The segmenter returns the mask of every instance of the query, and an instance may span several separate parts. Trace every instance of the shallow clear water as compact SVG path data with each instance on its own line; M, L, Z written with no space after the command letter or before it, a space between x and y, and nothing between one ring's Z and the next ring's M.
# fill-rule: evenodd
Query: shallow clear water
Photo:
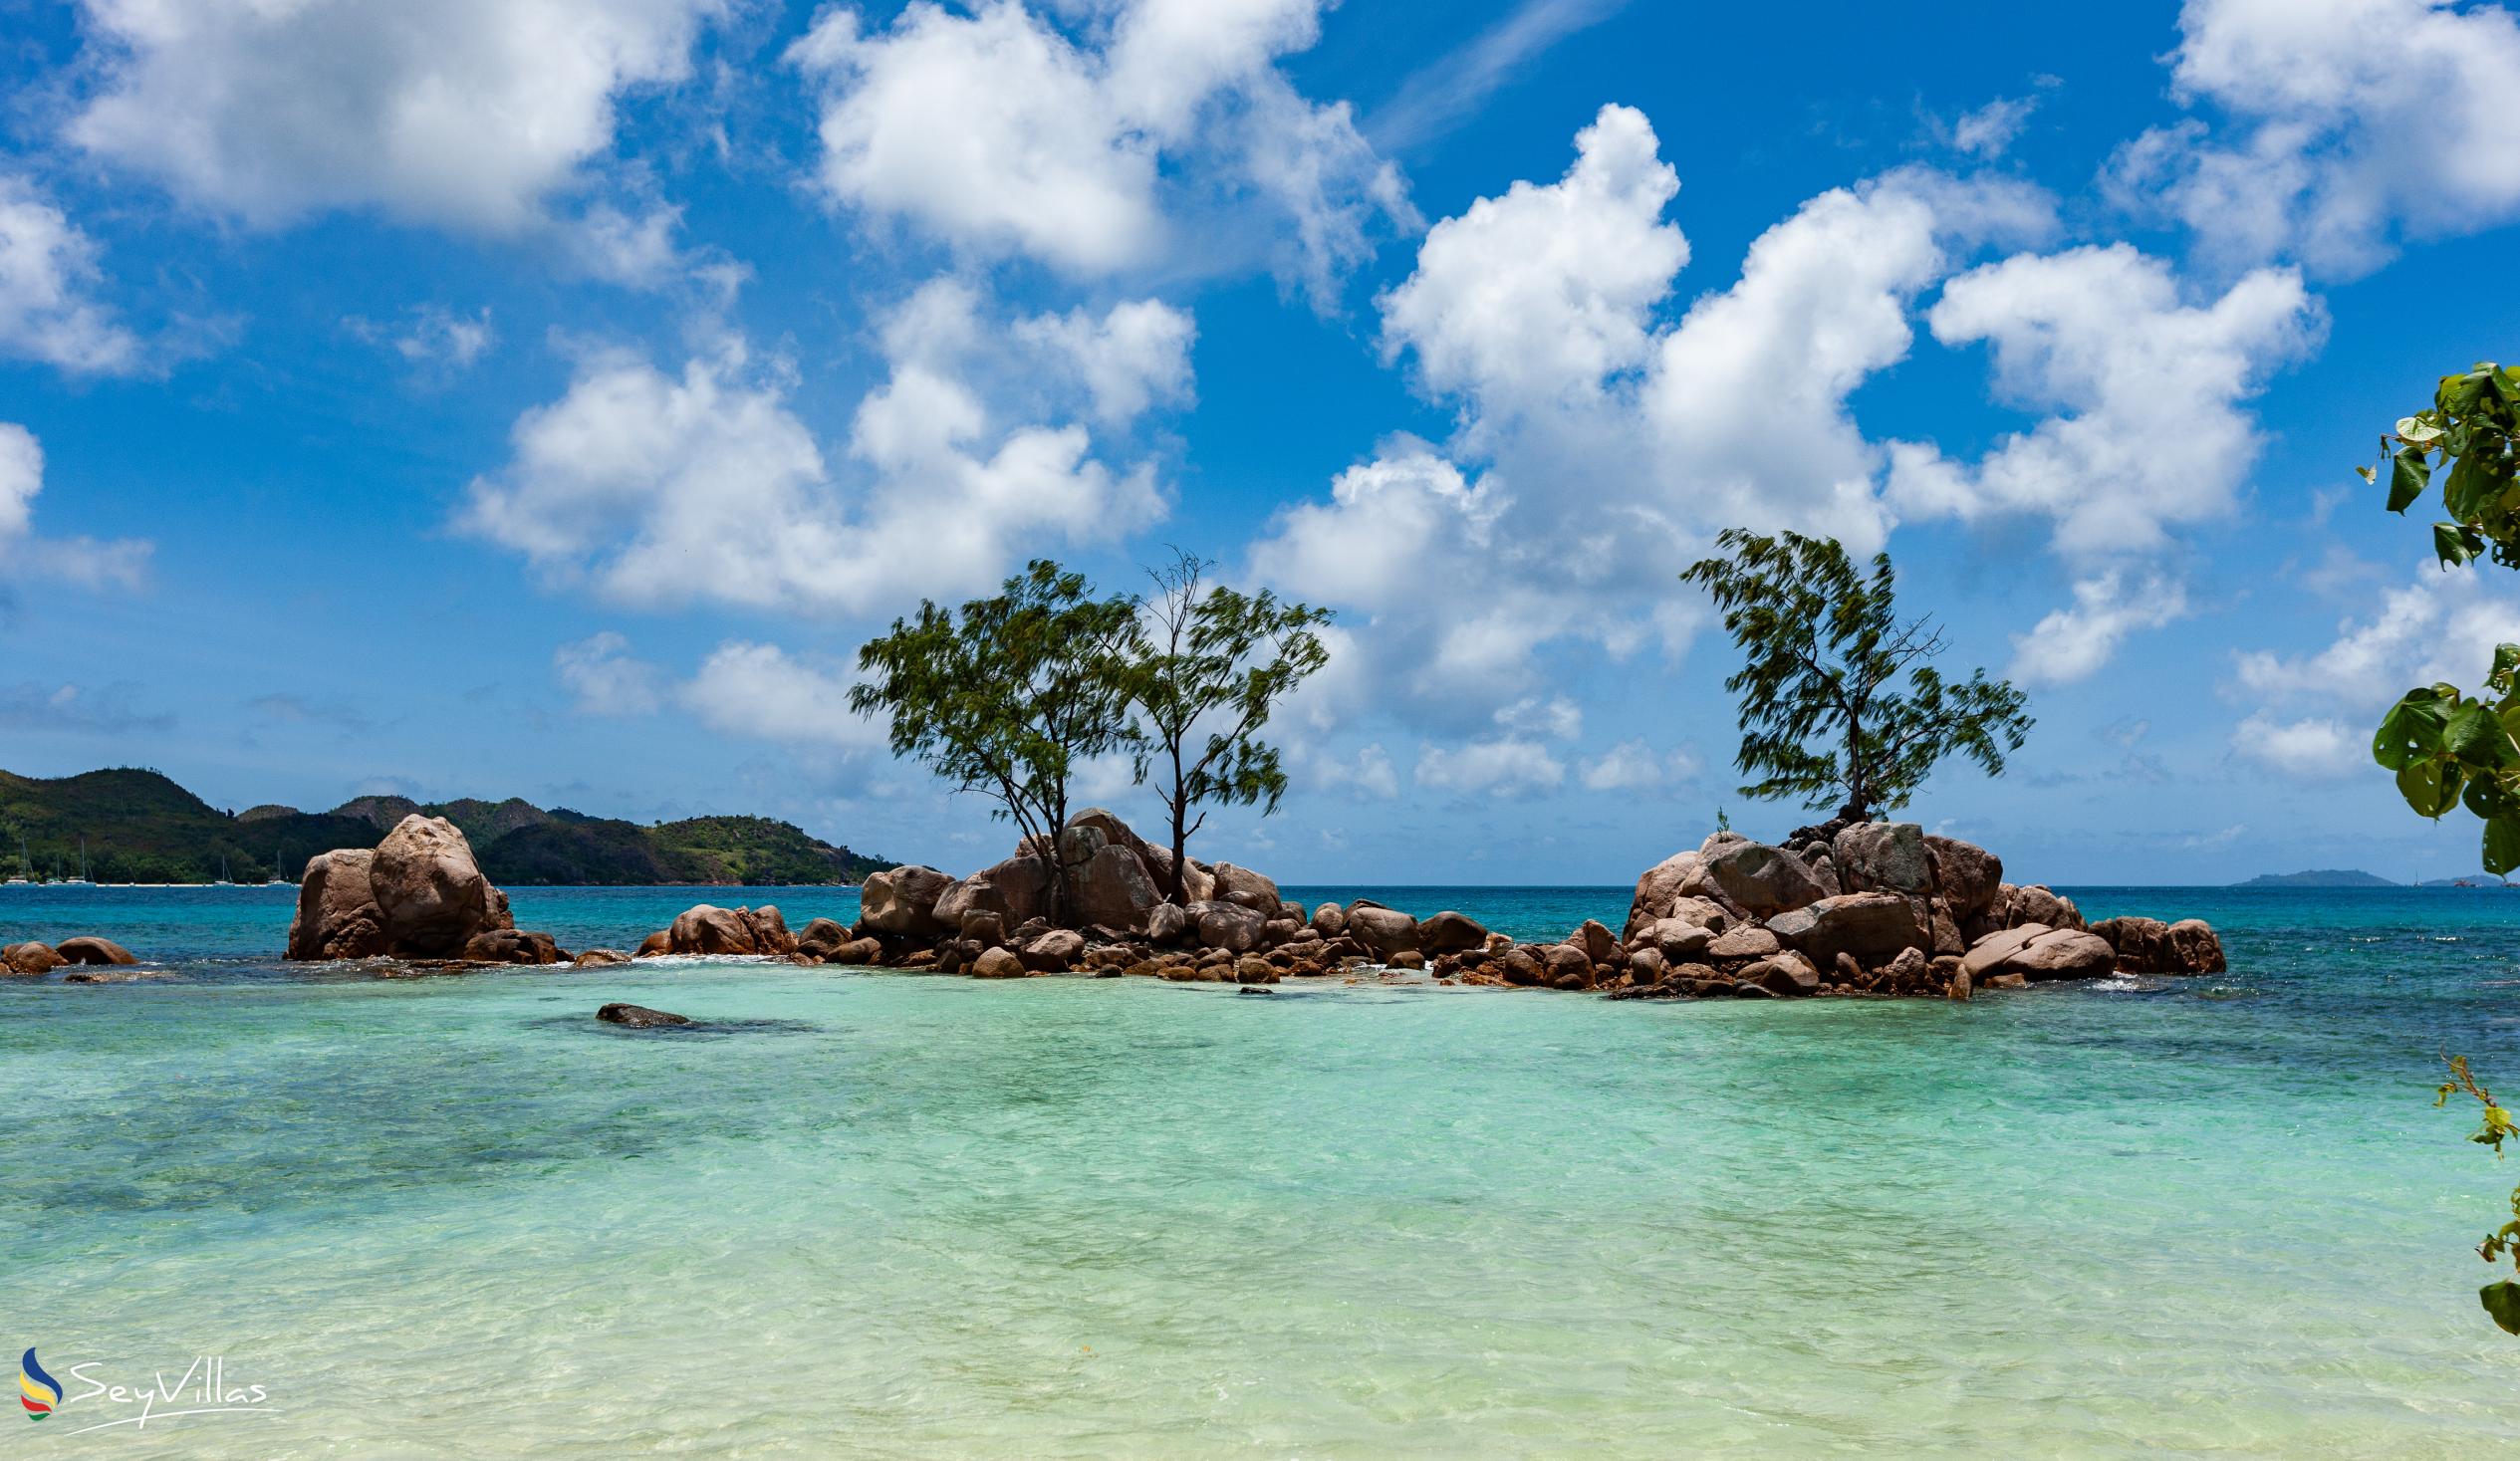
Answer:
M100 931L176 962L161 985L0 982L0 1252L12 1340L57 1374L131 1384L213 1353L280 1413L189 1417L69 1435L137 1408L79 1398L17 1444L125 1456L1542 1456L1803 1455L2418 1457L2497 1454L2520 1438L2520 1348L2475 1308L2473 1254L2520 1170L2461 1140L2473 1117L2429 1107L2436 1049L2464 1050L2520 1090L2520 896L2485 893L2084 889L2087 912L2200 913L2225 931L2230 976L2044 988L1975 1001L1639 1004L1528 992L1330 986L1246 999L1220 987L1059 979L1000 984L727 961L395 980L277 969L287 890L0 890L0 939ZM692 901L778 901L793 924L855 904L830 890L514 889L518 918L576 945L630 942ZM1623 913L1625 889L1383 889L1382 899L1422 912L1450 904L1524 935ZM722 1033L641 1035L596 1025L593 1008L622 998L721 1023Z

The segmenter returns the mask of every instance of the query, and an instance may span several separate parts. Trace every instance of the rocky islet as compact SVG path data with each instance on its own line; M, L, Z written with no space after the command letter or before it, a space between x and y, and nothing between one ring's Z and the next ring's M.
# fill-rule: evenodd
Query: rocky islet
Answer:
M1995 853L1908 823L1834 823L1800 829L1778 846L1721 831L1641 874L1622 930L1591 920L1556 942L1520 942L1449 909L1422 920L1365 898L1307 909L1282 897L1276 881L1250 868L1185 860L1182 904L1166 900L1171 860L1106 810L1088 809L1049 840L1027 840L1006 859L960 879L930 866L900 866L869 876L854 926L819 918L792 938L776 909L694 907L640 945L640 956L742 954L1000 979L1080 973L1263 986L1287 979L1423 969L1438 983L1603 992L1626 998L1869 995L1969 999L1977 990L2118 973L2197 975L2225 968L2218 937L2201 921L2123 916L2088 926L2071 900L2043 885L2008 883Z

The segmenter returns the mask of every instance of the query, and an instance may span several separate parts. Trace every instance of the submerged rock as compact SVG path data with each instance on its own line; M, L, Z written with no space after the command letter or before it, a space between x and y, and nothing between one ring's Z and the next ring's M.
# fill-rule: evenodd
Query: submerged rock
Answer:
M569 956L548 933L508 929L486 931L475 935L463 946L461 957L468 961L533 966L547 966L567 961Z
M629 1003L612 1003L601 1006L596 1017L601 1021L637 1029L685 1027L693 1023L689 1017Z

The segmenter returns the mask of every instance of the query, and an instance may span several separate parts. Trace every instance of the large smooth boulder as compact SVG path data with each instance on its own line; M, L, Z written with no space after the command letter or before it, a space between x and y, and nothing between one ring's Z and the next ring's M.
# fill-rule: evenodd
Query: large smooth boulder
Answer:
M846 926L831 918L817 916L795 938L795 950L818 959L828 959L831 953L851 939Z
M38 941L29 940L0 949L0 973L30 976L44 974L61 967L67 962L57 951Z
M2033 923L1989 932L1974 942L1962 958L1962 972L1974 978L1981 978L2002 968L2008 959L2035 938L2050 931L2046 925Z
M1595 965L1582 947L1568 942L1546 946L1539 951L1546 983L1560 989L1578 989L1591 986L1595 979Z
M741 911L701 903L678 914L666 932L668 952L679 955L708 956L750 955L760 952L753 926Z
M1315 909L1310 918L1311 927L1326 939L1340 937L1347 929L1347 911L1344 906L1333 902L1324 902Z
M1260 911L1240 904L1212 900L1192 905L1188 910L1202 945L1238 954L1252 951L1259 946L1268 919Z
M1681 897L1681 887L1700 871L1703 860L1697 852L1685 852L1673 854L1639 876L1622 938L1633 937L1637 931L1660 919L1673 916L1674 901Z
M1741 982L1753 984L1781 997L1802 997L1817 994L1821 984L1818 970L1809 959L1799 953L1789 950L1746 966L1739 975Z
M1030 853L1021 853L955 882L935 899L930 912L942 930L959 930L972 912L995 913L1007 929L1047 914L1049 905L1049 868L1043 857Z
M1049 973L1065 972L1073 967L1085 950L1086 943L1082 934L1070 929L1052 929L1037 936L1025 944L1018 957L1027 970Z
M1186 909L1182 905L1166 902L1158 905L1148 911L1145 930L1149 940L1159 944L1178 944L1189 931L1190 920Z
M1458 911L1445 910L1423 921L1418 927L1418 949L1429 955L1461 952L1484 947L1488 937L1487 929Z
M1665 918L1654 923L1640 935L1638 942L1659 952L1670 963L1682 963L1702 960L1710 956L1711 946L1719 935L1714 928L1674 918Z
M127 949L116 942L99 936L85 935L62 940L53 950L65 963L83 965L133 965L139 962Z
M1832 860L1843 892L1880 890L1921 896L1933 891L1932 867L1921 826L1913 823L1860 823L1841 830L1834 839Z
M2168 937L2168 925L2157 919L2133 915L2124 915L2090 923L2088 931L2110 943L2117 954L2116 966L2121 972L2142 973L2181 972Z
M1421 951L1421 935L1417 919L1395 909L1358 904L1348 909L1346 932L1371 954L1385 961L1399 953Z
M1214 872L1195 858L1185 858L1180 901L1184 904L1215 899L1217 895ZM1168 848L1147 844L1140 851L1148 872L1157 887L1170 896L1170 881L1171 853Z
M1762 958L1776 953L1782 946L1779 935L1761 925L1742 925L1713 937L1703 950L1703 957L1725 960Z
M2166 937L2179 965L2178 973L2199 974L2224 972L2227 967L2224 951L2214 930L2202 920L2190 918L2168 925Z
M992 947L981 952L970 967L970 976L980 979L1011 979L1025 977L1028 972L1019 956L1005 947Z
M1212 868L1216 899L1241 904L1274 916L1283 900L1275 881L1254 870L1226 862L1217 862Z
M2043 923L2053 929L2083 930L2086 922L2073 902L2044 885L2007 886L1999 895L1998 914L2002 922L2011 925L2032 922Z
M2100 977L2115 971L2116 951L2103 939L2082 929L2056 928L2034 937L2006 958L2000 972L2018 973L2033 981L2042 980Z
M1067 918L1076 925L1099 925L1131 933L1146 931L1148 915L1165 900L1139 853L1126 846L1110 842L1093 851L1082 862L1067 865ZM1061 841L1064 850L1074 835L1094 830L1074 827Z
M424 957L454 956L477 933L514 927L505 899L482 873L462 833L447 820L414 815L403 818L376 849L370 866L371 889L382 923L386 953Z
M1923 841L1932 865L1935 888L1959 922L1964 923L1985 915L2002 885L2002 863L2000 857L1977 846L1951 838L1927 834Z
M1723 845L1706 856L1703 870L1706 880L1726 898L1761 919L1809 905L1828 895L1807 864L1796 854L1764 844L1742 841Z
M1917 920L1913 903L1906 897L1890 892L1859 892L1827 898L1767 919L1766 928L1822 966L1833 964L1839 952L1848 953L1867 966L1894 956L1904 948L1926 949L1930 933Z
M755 949L760 954L785 957L797 952L798 942L788 929L781 911L774 905L764 905L757 908L743 908L736 910L752 932Z
M371 876L375 853L369 850L341 850L317 854L306 862L295 916L287 939L286 958L293 960L355 959L378 956L386 951L382 914L376 903Z
M948 931L937 915L937 905L955 880L936 868L910 864L868 875L861 888L861 922L882 933L927 937Z

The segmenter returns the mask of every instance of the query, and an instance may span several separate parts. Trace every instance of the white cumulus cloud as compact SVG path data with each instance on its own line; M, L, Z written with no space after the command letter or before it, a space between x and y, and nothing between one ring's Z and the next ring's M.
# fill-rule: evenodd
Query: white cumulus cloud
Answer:
M985 0L967 13L916 0L884 26L871 25L854 6L830 8L788 53L818 89L819 184L834 201L909 224L962 250L1027 255L1074 274L1097 275L1146 267L1176 254L1181 211L1221 199L1265 206L1295 243L1292 273L1324 297L1338 274L1364 255L1375 218L1412 221L1396 174L1357 133L1345 103L1321 107L1299 96L1274 63L1318 39L1320 0L1145 0L1053 10L1089 12L1082 36L1017 0Z
M2045 256L2019 255L1951 280L1925 318L1945 346L1990 345L1998 393L2016 404L2053 413L2030 430L2006 436L1973 467L1950 462L1931 446L1899 442L1892 451L1890 499L1907 515L1975 517L2006 511L2042 513L2054 519L2056 550L2071 563L2105 552L2159 549L2166 527L2227 515L2262 443L2246 402L2276 368L2311 354L2323 337L2325 314L2291 270L2259 270L2205 304L2186 304L2168 264L2121 243Z
M2398 240L2475 232L2520 216L2520 135L2512 125L2512 98L2520 93L2520 20L2506 6L2431 0L2189 0L2180 15L2181 42L2171 58L2174 95L2219 117L2151 129L2119 151L2110 178L2122 199L2155 207L2195 229L2207 251L2233 268L2289 257L2326 276L2359 276L2389 259Z
M553 657L555 673L582 713L604 716L635 716L653 713L662 701L661 675L655 666L630 655L629 640L619 632L607 630L557 648Z
M0 353L44 363L76 374L128 374L143 366L139 341L95 294L102 277L95 242L23 178L0 173Z
M619 102L630 91L682 81L701 25L726 12L726 0L445 0L417 6L348 0L84 0L98 89L68 125L70 138L93 153L154 178L199 207L261 227L279 226L327 209L376 207L404 220L510 236L545 222L547 203L613 147Z
M2128 634L2172 623L2188 612L2184 587L2174 578L2114 568L2075 583L2072 603L2043 616L2028 632L2013 636L2015 654L2010 676L2030 685L2064 684L2086 679L2105 665Z
M721 732L783 743L851 751L882 749L886 744L885 727L851 710L847 700L853 677L843 671L766 643L729 639L708 655L691 679L677 688L677 698L707 725Z
M0 422L0 564L11 576L56 581L82 587L138 589L145 580L153 545L146 540L125 539L102 541L86 537L59 539L38 536L34 530L34 504L44 487L45 457L38 439L22 425Z
M985 371L1063 396L1077 412L1110 400L1111 377L1060 346L1021 360L987 347L1004 323L988 317L977 293L950 279L924 287L892 314L882 337L892 373L858 405L844 463L835 463L790 405L788 373L729 342L669 374L634 355L591 355L564 397L519 417L509 464L472 482L460 526L521 553L566 578L584 578L615 602L651 607L703 603L841 615L987 589L1026 556L1060 545L1111 541L1158 520L1166 508L1149 463L1116 469L1098 456L1089 428L1075 420L1025 418L982 388Z
M2332 718L2313 717L2281 722L2259 713L2244 720L2231 732L2231 747L2242 756L2281 773L2299 778L2325 780L2337 779L2372 768L2370 729L2357 731Z
M1525 736L1507 735L1475 740L1451 749L1430 744L1422 746L1413 776L1417 785L1431 789L1509 797L1532 795L1556 789L1565 780L1565 767L1543 743Z

